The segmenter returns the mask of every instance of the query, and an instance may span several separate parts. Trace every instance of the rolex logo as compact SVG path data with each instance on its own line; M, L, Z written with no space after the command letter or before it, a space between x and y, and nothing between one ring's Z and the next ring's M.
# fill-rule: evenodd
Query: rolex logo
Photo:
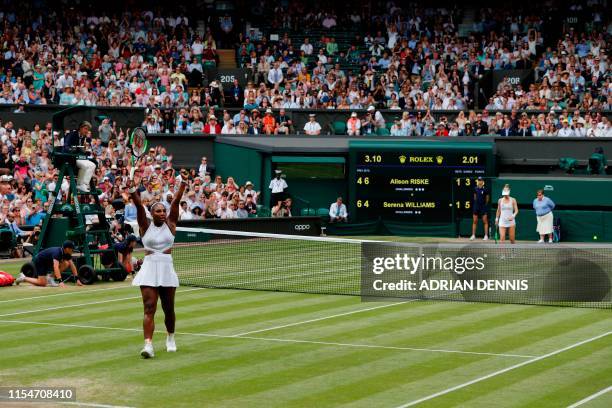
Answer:
M444 157L442 156L436 156L436 161L438 165L441 165L443 163Z
M399 160L401 164L404 164L406 161L406 157L405 155L401 155L400 157L399 155Z

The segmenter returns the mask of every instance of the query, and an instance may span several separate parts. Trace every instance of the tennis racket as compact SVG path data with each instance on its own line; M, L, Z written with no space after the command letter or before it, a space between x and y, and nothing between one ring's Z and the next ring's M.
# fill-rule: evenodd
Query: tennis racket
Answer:
M130 180L133 181L136 168L136 164L138 160L147 152L148 142L146 137L147 135L146 129L143 127L137 127L131 132L130 139L130 145L132 152L132 167L130 173Z
M498 225L495 225L495 230L494 239L496 244L498 243L499 237L499 229Z

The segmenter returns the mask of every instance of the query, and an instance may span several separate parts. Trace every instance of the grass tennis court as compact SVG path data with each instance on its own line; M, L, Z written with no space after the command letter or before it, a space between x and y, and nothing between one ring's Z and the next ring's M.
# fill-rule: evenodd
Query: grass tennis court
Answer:
M306 407L320 406L397 407L522 363L526 365L423 402L422 406L568 406L608 387L612 376L612 322L610 310L602 310L452 302L361 303L357 297L193 288L182 287L177 296L178 337L179 353L169 355L162 350L164 335L156 336L157 356L152 360L142 360L138 354L141 344L140 321L142 313L138 291L123 284L112 283L62 291L27 287L5 288L0 293L0 329L2 344L0 376L4 385L71 385L77 387L78 402L126 406L251 406ZM611 406L611 392L592 400L588 406ZM589 340L585 343L536 361L537 357ZM162 314L156 324L163 330Z

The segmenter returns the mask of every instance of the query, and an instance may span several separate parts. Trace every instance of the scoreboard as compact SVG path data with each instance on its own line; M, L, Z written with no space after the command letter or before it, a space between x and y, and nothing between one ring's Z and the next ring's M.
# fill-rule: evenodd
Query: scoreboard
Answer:
M493 146L489 143L476 142L408 141L403 142L367 141L356 141L350 143L349 153L350 157L350 202L351 210L357 221L375 220L379 218L397 221L443 224L453 222L456 217L471 216L472 194L477 176L488 177L493 176Z

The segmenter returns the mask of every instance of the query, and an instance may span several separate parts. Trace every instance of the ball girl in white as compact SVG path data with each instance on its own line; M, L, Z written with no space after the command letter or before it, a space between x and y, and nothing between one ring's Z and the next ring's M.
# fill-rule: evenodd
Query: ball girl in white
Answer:
M155 357L152 341L154 330L154 317L156 312L158 299L160 299L165 318L165 324L167 331L166 348L168 352L175 352L177 349L174 337L175 327L175 316L174 305L176 288L180 285L174 268L171 253L174 241L179 211L179 205L186 187L187 174L182 174L182 182L170 206L169 214L166 213L166 207L160 202L153 204L150 209L152 221L147 218L146 211L140 199L140 195L136 187L140 185L140 178L136 177L134 181L134 186L130 189L130 193L137 210L137 220L145 252L144 260L140 270L134 279L132 285L140 287L143 301L144 311L143 328L145 345L141 352L142 357L147 358Z

